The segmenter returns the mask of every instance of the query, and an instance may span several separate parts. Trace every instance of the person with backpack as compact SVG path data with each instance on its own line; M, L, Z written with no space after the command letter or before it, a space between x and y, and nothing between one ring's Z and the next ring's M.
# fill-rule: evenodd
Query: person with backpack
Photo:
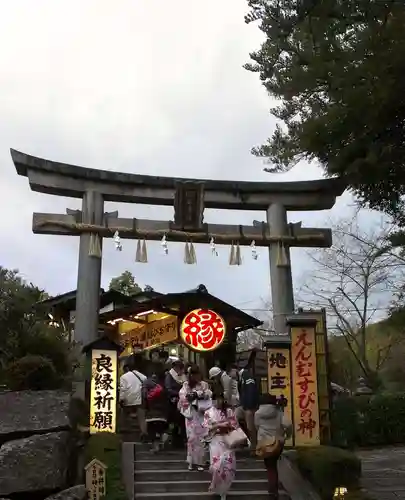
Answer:
M144 441L147 439L147 429L145 417L145 411L142 398L143 392L143 384L146 379L146 375L128 365L124 365L124 374L120 377L119 388L119 401L123 411L123 426L125 430L130 431L130 423L136 415L141 433L141 440Z
M169 437L167 432L168 428L168 399L163 385L156 374L151 374L143 384L143 402L146 414L146 421L148 437L152 444L151 452L156 452L163 448Z
M267 471L269 498L273 500L278 500L278 461L283 451L285 439L290 437L292 433L292 423L284 414L283 409L278 402L276 396L269 394L263 394L260 399L260 406L255 415L255 425L257 429L257 435L258 441L256 449L256 455L263 460Z
M236 408L239 404L238 376L237 365L231 364L225 372L217 366L212 367L209 371L209 379L214 393L222 393L229 406Z
M172 430L171 432L172 436L172 443L175 448L183 448L186 440L186 434L184 418L182 416L178 408L179 394L180 391L186 378L184 371L184 363L179 359L172 362L172 367L166 374L164 383L166 392L166 396L168 400L168 420Z
M165 363L166 365L166 360L165 356L167 353L159 349L153 349L149 355L148 369L147 371L148 377L154 375L158 378L160 385L164 385L165 374L166 368Z
M239 372L240 387L240 406L237 410L237 418L240 423L242 428L247 430L248 437L251 444L251 450L253 454L255 453L257 441L257 433L254 420L255 413L259 405L259 389L253 373L252 366L248 363L246 367Z

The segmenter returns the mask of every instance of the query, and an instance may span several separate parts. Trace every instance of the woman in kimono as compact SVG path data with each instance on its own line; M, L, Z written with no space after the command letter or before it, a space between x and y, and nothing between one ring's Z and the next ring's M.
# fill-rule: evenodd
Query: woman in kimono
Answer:
M224 440L224 436L238 427L234 411L225 401L223 393L218 392L215 396L216 404L205 412L204 421L204 425L207 429L210 440L210 469L212 480L209 488L209 492L220 496L221 500L225 500L228 492L235 477L236 463L235 452L227 446Z
M187 461L189 470L204 470L204 458L205 452L204 439L206 434L206 430L203 424L205 411L212 405L211 398L212 393L209 389L208 384L202 380L201 374L198 366L191 366L187 371L188 379L184 383L179 393L179 409L185 419L187 438Z

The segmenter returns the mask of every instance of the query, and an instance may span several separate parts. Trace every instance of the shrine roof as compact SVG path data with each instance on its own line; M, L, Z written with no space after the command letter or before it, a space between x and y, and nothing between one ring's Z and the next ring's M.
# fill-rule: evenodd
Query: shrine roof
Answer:
M107 312L101 315L101 321L105 322L120 318L130 317L145 311L153 309L157 311L180 316L194 309L205 308L214 310L224 318L231 328L235 328L239 331L262 325L262 321L210 294L204 285L197 286L197 288L183 292L163 294L157 296L141 302L136 300L136 295L132 297L132 303L116 310Z
M263 195L297 195L329 197L331 199L313 200L309 205L308 210L331 208L336 197L341 195L348 185L342 178L333 178L304 181L278 182L243 181L181 178L135 174L90 168L58 162L36 157L11 149L11 156L18 174L29 178L31 189L35 191L62 196L81 197L87 183L92 185L97 184L97 189L103 192L106 201L133 201L140 203L163 205L173 205L173 193L179 183L203 183L205 192L211 192L212 196L206 198L205 203L206 208L224 208L245 209L244 205L249 205L249 197ZM256 199L247 209L253 209L258 205L266 206L265 201ZM289 202L292 211L295 206L293 202ZM224 198L220 199L219 192Z
M154 297L162 295L154 291L142 291L132 296L125 295L115 290L110 290L106 291L102 288L100 288L100 309L112 303L119 305L131 304L136 299L138 302L147 301ZM73 290L42 301L39 303L46 306L60 308L69 311L74 311L76 308L76 298L77 290Z

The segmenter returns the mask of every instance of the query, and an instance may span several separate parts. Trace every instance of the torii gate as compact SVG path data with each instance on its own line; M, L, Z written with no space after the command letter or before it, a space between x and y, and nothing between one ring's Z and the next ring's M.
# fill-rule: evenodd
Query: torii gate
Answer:
M346 187L342 179L329 179L293 182L251 182L204 180L151 176L92 169L46 160L11 150L11 155L18 174L27 177L32 190L43 193L82 199L82 210L67 210L67 214L33 213L33 233L45 234L80 236L75 329L75 339L85 345L97 339L98 323L102 241L104 237L112 237L117 230L122 238L158 240L166 235L168 241L208 243L212 237L220 244L230 244L251 245L253 240L257 246L267 246L269 251L273 313L276 334L286 333L286 317L294 312L294 304L290 257L290 247L308 247L329 248L332 242L331 230L324 228L302 228L300 222L289 224L287 220L287 211L310 211L330 209ZM118 212L104 213L104 201L126 202L138 204L174 206L175 212L174 221L156 221L136 219L119 219ZM249 226L205 224L203 218L204 208L267 211L267 223L261 222ZM95 245L99 250L94 254L91 250Z

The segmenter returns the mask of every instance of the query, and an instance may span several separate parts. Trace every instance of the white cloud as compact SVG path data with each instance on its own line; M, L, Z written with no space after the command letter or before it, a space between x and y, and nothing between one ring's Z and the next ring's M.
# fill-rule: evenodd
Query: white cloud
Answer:
M32 235L31 216L33 211L64 212L66 207L78 207L80 202L30 192L27 180L16 175L9 153L10 147L42 157L98 168L138 173L224 179L271 180L275 177L264 173L260 162L250 155L250 147L264 140L271 133L274 123L268 112L271 103L256 75L247 72L241 67L260 43L261 35L255 26L245 26L243 18L247 9L245 0L209 0L204 2L149 0L13 0L0 6L0 27L3 43L0 47L0 177L2 209L0 263L8 267L18 267L26 277L53 293L63 292L76 287L78 240L71 238ZM221 249L219 259L212 259L209 247L198 246L198 266L184 266L181 245L172 246L168 258L161 255L159 243L150 243L150 265L134 264L135 243L125 241L123 253L116 253L111 242L106 242L103 264L103 283L106 287L110 278L126 269L131 269L142 284L147 283L162 291L187 289L203 282L211 292L235 304L248 302L250 307L263 307L260 297L268 298L269 288L267 253L263 250L257 263L251 260L246 249L244 266L238 268L228 268L228 249ZM171 209L126 206L118 206L121 215L162 219L171 217ZM206 220L250 224L253 218L263 218L264 214L242 213L216 213L208 211ZM282 180L317 178L322 174L314 165L276 178ZM292 220L302 220L307 224L320 224L328 217L327 213L291 214ZM304 250L295 250L293 266L296 278L305 262ZM108 210L117 207L108 203Z

